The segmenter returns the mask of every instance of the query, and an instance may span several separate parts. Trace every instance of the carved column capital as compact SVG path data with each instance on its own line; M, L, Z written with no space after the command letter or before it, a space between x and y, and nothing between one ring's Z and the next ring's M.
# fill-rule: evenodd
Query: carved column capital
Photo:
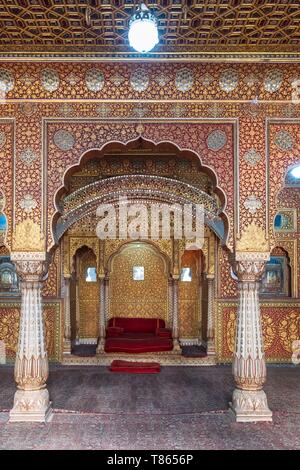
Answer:
M235 271L239 279L239 281L244 282L250 281L251 282L257 282L261 277L263 273L266 263L269 259L270 254L267 252L237 252L235 258Z
M46 253L40 252L35 253L27 252L11 252L11 259L14 263L18 274L23 281L42 281L46 273L47 273L48 261Z

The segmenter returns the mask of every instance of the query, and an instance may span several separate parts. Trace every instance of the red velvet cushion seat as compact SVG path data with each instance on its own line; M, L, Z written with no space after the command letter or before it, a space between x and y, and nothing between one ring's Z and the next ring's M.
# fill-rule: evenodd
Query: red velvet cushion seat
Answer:
M140 353L166 351L169 351L173 349L172 333L170 329L165 328L165 323L163 319L149 318L128 318L114 317L114 318L109 319L105 344L105 351L108 352Z
M161 337L168 338L172 338L172 333L170 329L164 328L157 328L156 331L156 336Z
M106 333L108 338L109 337L114 337L122 335L124 332L124 328L118 327L108 327Z

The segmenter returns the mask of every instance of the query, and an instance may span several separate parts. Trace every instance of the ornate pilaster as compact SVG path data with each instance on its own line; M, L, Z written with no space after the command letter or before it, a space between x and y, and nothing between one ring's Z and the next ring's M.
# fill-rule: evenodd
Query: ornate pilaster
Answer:
M21 311L18 350L16 355L15 368L15 378L18 389L15 394L13 408L10 413L10 421L29 421L46 422L52 417L52 409L49 400L49 394L45 384L48 377L48 360L45 346L43 314L42 313L41 296L42 282L46 269L46 254L41 252L31 253L13 252L10 257L14 261L18 273L21 279Z
M70 282L71 276L69 275L65 275L64 278L64 337L63 350L63 354L67 354L65 355L71 354L71 327L70 304Z
M272 412L269 410L266 395L262 388L266 378L266 368L263 344L259 300L259 280L264 270L265 264L269 257L269 253L265 252L238 252L236 255L236 270L239 280L239 301L235 349L233 361L233 371L236 387L233 393L231 408L236 416L236 420L241 422L258 421L272 421Z
M207 278L208 297L207 314L207 355L215 355L215 325L214 310L215 288L215 284L214 275L209 275L208 273Z
M106 298L105 279L104 277L100 277L100 299L99 320L99 338L96 352L99 354L104 351L105 339L106 331L105 306Z
M178 321L179 313L179 280L177 277L173 278L173 319L172 324L173 346L173 350L181 353L181 350L178 338L179 336L179 319Z

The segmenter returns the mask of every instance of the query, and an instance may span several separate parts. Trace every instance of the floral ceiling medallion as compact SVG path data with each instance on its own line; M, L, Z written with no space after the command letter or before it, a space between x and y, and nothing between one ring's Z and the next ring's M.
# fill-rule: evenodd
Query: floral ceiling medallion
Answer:
M286 151L291 150L294 146L294 139L292 135L288 132L284 130L281 130L276 133L274 140L275 145L281 150Z
M75 144L75 139L73 135L69 131L63 130L58 130L54 135L53 139L54 143L60 150L64 151L68 151L72 149Z
M3 148L6 142L6 135L5 133L1 131L0 134L0 151Z
M227 69L223 71L222 71L220 75L219 83L220 89L228 93L232 91L237 87L238 83L238 73L233 69Z
M38 112L38 107L37 103L25 102L19 105L20 112L24 115L26 116L30 116L36 114L37 110Z
M139 68L132 72L130 79L130 83L133 90L138 92L140 93L144 91L148 88L149 84L149 77L148 73L145 69L141 68Z
M20 156L20 160L28 166L31 166L33 162L37 159L37 155L36 154L31 148L28 148L21 152Z
M247 163L252 166L256 166L261 160L262 158L261 154L254 148L250 148L252 149L247 150L245 154L244 153L244 158Z
M62 103L59 107L59 112L62 116L67 117L72 115L73 111L73 107L71 103Z
M56 91L59 87L60 81L59 76L56 70L50 69L48 68L41 71L41 84L43 88L47 91L52 92Z
M87 70L85 77L85 82L86 86L90 91L95 92L101 91L103 88L105 80L103 72L101 70L94 68L90 68L92 69Z
M178 91L185 92L190 91L192 88L194 84L194 77L193 72L189 69L185 67L180 69L179 69L176 74L175 81L175 85Z
M7 70L3 68L0 68L0 92L8 93L10 91L14 88L14 79L10 72Z
M265 77L264 82L264 87L266 91L272 93L278 90L281 86L283 79L283 75L281 71L277 69L276 69L269 71Z
M227 141L227 137L225 132L218 129L213 131L207 136L206 142L208 149L209 149L213 151L218 151L220 150L226 145Z
M256 213L257 210L261 209L262 205L262 203L260 199L254 195L250 195L244 202L244 207L252 214Z
M105 118L109 116L110 112L110 108L108 104L103 103L96 107L96 112L101 118Z

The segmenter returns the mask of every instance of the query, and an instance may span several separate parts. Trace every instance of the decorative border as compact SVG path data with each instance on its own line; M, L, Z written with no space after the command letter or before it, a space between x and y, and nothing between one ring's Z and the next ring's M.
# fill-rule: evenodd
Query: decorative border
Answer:
M36 52L0 51L0 62L6 62L10 61L17 62L33 62L37 61L64 62L83 62L88 61L107 62L158 62L162 61L175 62L220 62L235 63L246 62L275 63L299 63L300 57L300 53L292 51L290 52L268 52L264 51L260 52L200 52L195 51L189 52L154 52L143 55L129 51L127 52L100 51L92 52L85 51L81 53L77 51L75 52L58 52L44 51Z

